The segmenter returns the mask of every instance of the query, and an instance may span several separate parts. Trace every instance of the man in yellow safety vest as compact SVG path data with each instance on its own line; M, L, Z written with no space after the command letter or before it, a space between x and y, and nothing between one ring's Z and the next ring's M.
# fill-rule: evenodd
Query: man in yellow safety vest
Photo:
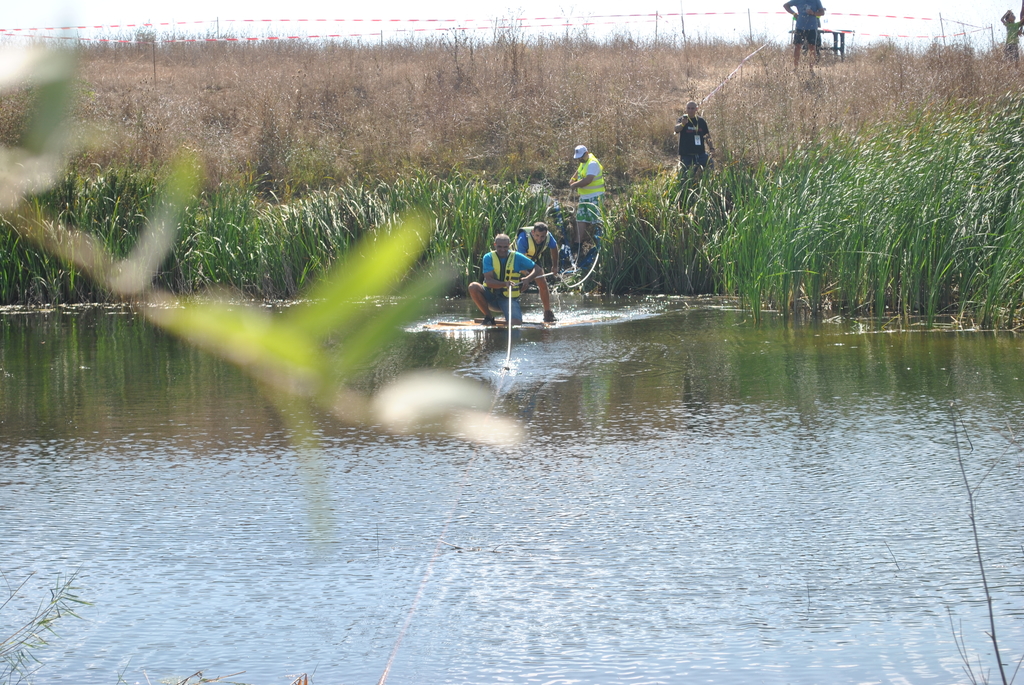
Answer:
M588 233L592 225L603 223L601 209L605 188L603 168L598 159L583 145L577 145L574 150L574 159L578 164L577 170L569 182L569 187L576 190L580 196L576 214L576 241L571 247L574 253L579 254L583 240Z
M514 325L522 324L522 314L519 300L520 290L532 281L543 275L543 270L524 254L511 250L511 239L507 234L501 233L495 236L493 244L494 250L484 255L482 262L483 282L472 282L469 286L470 297L484 316L483 324L493 326L495 322L492 312L505 313L506 321Z
M557 242L551 234L546 223L538 221L532 227L528 226L518 229L514 249L518 252L524 254L536 263L543 270L547 266L550 273L557 277L559 273L559 256ZM544 311L544 323L553 323L556 319L550 303L550 294L546 277L540 277L535 280Z

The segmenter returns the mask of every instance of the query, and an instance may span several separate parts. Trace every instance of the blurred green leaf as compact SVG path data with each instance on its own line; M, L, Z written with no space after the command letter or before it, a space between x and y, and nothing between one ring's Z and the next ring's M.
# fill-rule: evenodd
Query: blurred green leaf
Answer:
M37 50L0 49L0 89L35 88L36 96L28 130L17 148L0 148L0 210L10 209L26 195L44 190L54 183L61 161L60 156L66 144L66 119L72 99L72 81L74 73L74 58L68 53Z
M420 312L427 301L439 295L451 279L447 273L428 273L416 279L402 290L400 298L396 303L372 309L372 316L367 316L365 322L349 335L345 339L337 358L335 369L344 376L352 373L355 369L371 360L393 336L395 330L412 319Z
M271 313L248 306L217 302L192 303L181 305L172 299L157 303L145 310L147 318L155 324L197 346L232 362L247 370L253 375L275 387L299 394L309 394L322 378L325 367L322 353L315 341L286 324L281 317L274 317Z
M411 268L421 256L432 230L421 218L410 218L389 233L365 239L337 264L328 276L310 292L308 303L290 312L290 322L310 335L322 338L358 316L360 309L352 305L363 302L368 298L389 295L395 284L409 274Z
M57 152L57 146L63 143L64 122L72 101L72 92L70 86L71 70L68 69L67 78L44 84L39 87L32 124L22 142L22 148L37 155Z
M150 286L159 267L172 249L178 233L178 225L188 203L195 198L200 182L199 164L193 155L182 154L175 161L163 197L163 201L155 216L149 219L144 230L128 258L112 266L104 280L107 288L121 295L131 295L139 293Z
M21 143L22 148L34 155L56 152L59 144L64 142L61 135L66 129L65 124L72 100L72 90L71 85L74 74L75 61L71 54L61 51L47 51L35 49L7 49L0 52L0 88L34 88L36 92L35 103L30 119L31 124Z

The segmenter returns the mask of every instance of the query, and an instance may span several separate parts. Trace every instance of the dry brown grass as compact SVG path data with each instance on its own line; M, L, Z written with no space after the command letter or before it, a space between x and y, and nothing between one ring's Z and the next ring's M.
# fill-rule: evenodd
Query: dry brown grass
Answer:
M181 43L156 47L156 78L151 46L97 45L80 48L81 92L75 116L103 134L81 154L83 163L161 164L184 145L200 152L212 180L264 174L291 188L330 183L332 179L391 178L414 167L443 174L455 167L502 177L567 180L573 146L584 142L598 154L612 178L621 183L675 162L673 125L685 101L706 96L756 45L691 41L686 47L622 37L598 42L579 35L528 39L513 32L485 42L455 33L432 42L374 45L316 45L298 42L224 43ZM982 54L960 46L914 51L887 45L856 51L841 63L827 57L810 76L805 59L795 75L789 46L768 46L703 108L718 147L729 160L774 161L796 146L859 132L872 123L902 117L916 108L990 102L1024 84L1020 69L1001 63L996 52ZM14 110L0 109L0 133L18 129Z

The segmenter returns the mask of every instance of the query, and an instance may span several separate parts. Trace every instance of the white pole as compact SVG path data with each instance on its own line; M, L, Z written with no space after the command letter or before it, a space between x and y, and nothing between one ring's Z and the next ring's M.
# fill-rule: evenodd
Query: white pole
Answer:
M506 324L508 331L508 343L507 354L503 370L509 370L512 341L512 285L510 281L508 288L508 307L506 320Z

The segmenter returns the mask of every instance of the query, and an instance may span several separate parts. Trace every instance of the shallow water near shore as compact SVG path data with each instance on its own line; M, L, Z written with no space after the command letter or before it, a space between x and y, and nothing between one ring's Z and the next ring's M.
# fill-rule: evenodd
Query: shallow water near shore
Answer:
M761 327L722 302L686 299L604 300L562 297L557 302L561 318L605 317L612 322L564 329L514 331L508 372L506 331L407 332L362 384L373 387L409 368L442 368L489 385L496 412L519 419L529 440L514 449L475 446L441 436L395 436L320 420L320 452L296 451L275 409L239 371L158 333L127 310L0 314L0 569L14 582L36 571L30 586L42 591L57 572L78 570L79 594L94 604L58 624L59 639L41 652L40 683L131 683L245 672L229 681L285 685L304 672L322 684L377 683L394 652L387 683L966 683L948 615L987 670L995 666L949 406L956 401L970 442L960 435L969 478L977 485L978 522L1005 660L1014 664L1024 646L1024 458L1013 441L1024 416L1024 338L1008 333L934 331L888 332L855 322L784 325L770 316ZM423 320L468 318L475 313L467 301L444 301Z

